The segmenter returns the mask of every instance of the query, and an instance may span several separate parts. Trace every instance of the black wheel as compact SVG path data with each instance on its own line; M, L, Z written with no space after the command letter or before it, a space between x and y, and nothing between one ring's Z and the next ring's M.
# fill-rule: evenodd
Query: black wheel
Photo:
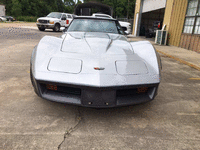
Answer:
M37 28L41 31L45 31L45 28L43 27L39 27Z
M9 18L8 21L12 21L13 20Z
M57 32L60 31L60 25L58 24L56 24L53 30L53 31Z
M0 17L0 22L2 22L2 19Z

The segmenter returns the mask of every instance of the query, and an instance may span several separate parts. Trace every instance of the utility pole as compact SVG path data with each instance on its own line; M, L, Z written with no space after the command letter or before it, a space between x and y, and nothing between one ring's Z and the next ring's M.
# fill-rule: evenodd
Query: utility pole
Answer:
M129 4L130 0L128 0L128 4L127 11L127 20L129 17Z

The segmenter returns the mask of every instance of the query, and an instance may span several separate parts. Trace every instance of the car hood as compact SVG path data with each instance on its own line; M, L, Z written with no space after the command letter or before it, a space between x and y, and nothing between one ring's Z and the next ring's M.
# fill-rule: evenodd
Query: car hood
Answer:
M133 50L131 44L128 42L126 37L122 35L116 34L103 33L83 32L68 32L64 40L61 51L64 52L72 53L91 54L98 56L109 54L112 55L119 55L119 54L123 55L133 54Z
M40 20L51 20L55 21L56 20L60 20L57 18L45 17L41 17L37 19Z
M140 41L142 42L128 42L126 38L122 35L115 34L97 33L73 32L68 32L60 38L49 36L43 37L34 51L32 56L32 61L33 75L37 80L46 81L65 83L69 84L73 84L99 86L107 86L124 85L125 82L128 85L135 84L154 83L160 81L159 76L159 70L155 51L152 45L148 42Z

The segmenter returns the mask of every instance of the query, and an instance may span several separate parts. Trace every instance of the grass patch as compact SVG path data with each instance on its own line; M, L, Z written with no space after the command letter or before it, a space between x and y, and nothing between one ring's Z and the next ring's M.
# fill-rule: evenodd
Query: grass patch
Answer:
M36 22L38 17L32 16L17 16L16 19L16 21L20 21L31 22Z

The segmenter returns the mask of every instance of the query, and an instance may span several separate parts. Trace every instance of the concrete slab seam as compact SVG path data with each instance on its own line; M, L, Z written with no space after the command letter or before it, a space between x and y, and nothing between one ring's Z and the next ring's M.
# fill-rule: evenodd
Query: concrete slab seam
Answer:
M183 60L179 58L173 56L169 54L163 52L157 49L156 50L157 52L162 54L177 61L179 61L179 62L189 66L199 71L200 71L200 67L197 66L193 64Z

